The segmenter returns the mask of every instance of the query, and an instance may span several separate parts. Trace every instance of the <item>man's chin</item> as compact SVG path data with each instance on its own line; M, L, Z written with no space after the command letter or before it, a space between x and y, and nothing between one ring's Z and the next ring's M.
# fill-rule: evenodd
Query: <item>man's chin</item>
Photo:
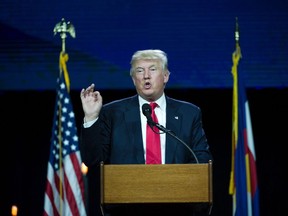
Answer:
M154 98L153 91L151 90L145 90L141 92L140 96L146 100L149 101L154 101L153 98Z

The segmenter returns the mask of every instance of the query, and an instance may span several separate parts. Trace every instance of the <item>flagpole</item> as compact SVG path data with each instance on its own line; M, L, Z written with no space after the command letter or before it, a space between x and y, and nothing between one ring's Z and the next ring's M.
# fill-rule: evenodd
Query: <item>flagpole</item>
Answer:
M69 77L66 65L66 63L68 60L68 54L66 53L66 49L65 40L67 37L67 33L69 33L74 39L75 37L75 29L73 25L69 22L66 22L64 18L62 18L60 22L56 24L53 30L54 34L54 36L58 33L59 33L62 41L62 49L60 53L59 62L59 67L60 77L62 74L63 71L64 73L65 82L66 84L68 93L70 90L70 84ZM62 111L62 106L63 105L59 104L59 108L58 113L59 111L58 122L58 128L59 126L58 133L59 154L59 177L60 179L59 184L60 204L60 215L62 215L63 204L63 200L61 199L63 196L63 177L62 158L63 160L62 153L62 133L61 129L62 127L61 120L62 116L61 109Z
M232 54L232 61L233 63L231 72L233 77L233 86L232 107L232 143L231 170L230 177L229 194L232 195L233 208L232 211L234 216L236 210L236 206L235 175L235 151L237 143L238 137L238 73L237 69L239 61L241 57L241 51L239 43L240 37L238 21L238 19L236 16L235 21L235 50Z

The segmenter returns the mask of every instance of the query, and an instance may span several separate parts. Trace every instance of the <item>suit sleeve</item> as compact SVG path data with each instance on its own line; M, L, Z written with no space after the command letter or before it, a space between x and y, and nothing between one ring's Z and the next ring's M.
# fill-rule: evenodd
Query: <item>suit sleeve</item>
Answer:
M81 127L80 138L80 149L82 160L85 164L87 166L98 164L102 161L107 162L110 149L109 140L109 135L103 131L109 131L109 124L106 123L108 122L103 121L102 117L99 117L99 118L91 127L87 128ZM102 130L105 128L107 130Z
M192 135L191 142L192 148L200 164L201 163L206 163L210 160L212 160L212 156L210 151L209 146L205 132L203 128L202 115L201 109L198 107L196 110L192 123L192 129L191 127Z

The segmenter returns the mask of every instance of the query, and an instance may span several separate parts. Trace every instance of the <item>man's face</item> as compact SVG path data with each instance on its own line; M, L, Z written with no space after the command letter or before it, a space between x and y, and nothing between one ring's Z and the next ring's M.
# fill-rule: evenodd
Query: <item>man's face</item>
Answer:
M154 101L161 97L164 91L165 85L168 82L169 78L169 74L167 71L163 71L162 65L161 64L159 60L139 60L135 62L134 67L134 71L132 77L133 82L136 88L137 93L143 98L147 100L148 101Z

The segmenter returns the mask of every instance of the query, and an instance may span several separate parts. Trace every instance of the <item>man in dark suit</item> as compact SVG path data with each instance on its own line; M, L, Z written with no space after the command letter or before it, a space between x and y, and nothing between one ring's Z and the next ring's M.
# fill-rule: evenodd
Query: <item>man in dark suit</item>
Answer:
M84 163L88 166L98 164L102 161L107 164L146 164L146 129L147 119L142 112L142 106L147 103L156 102L157 104L155 111L159 124L171 131L189 147L182 145L177 139L164 133L160 134L161 156L160 163L164 164L187 163L207 163L212 157L203 127L202 122L202 116L200 108L193 104L188 102L173 99L165 95L164 90L169 79L170 73L168 69L168 62L166 53L160 50L142 50L134 53L131 60L131 66L130 73L138 95L111 102L102 106L102 97L99 91L94 90L94 83L87 88L81 90L80 96L84 113L84 123L81 129L80 144L81 155ZM166 206L164 210L158 205L141 208L129 207L121 208L110 208L111 215L145 215L167 215L194 215L194 212L185 206L178 208Z

